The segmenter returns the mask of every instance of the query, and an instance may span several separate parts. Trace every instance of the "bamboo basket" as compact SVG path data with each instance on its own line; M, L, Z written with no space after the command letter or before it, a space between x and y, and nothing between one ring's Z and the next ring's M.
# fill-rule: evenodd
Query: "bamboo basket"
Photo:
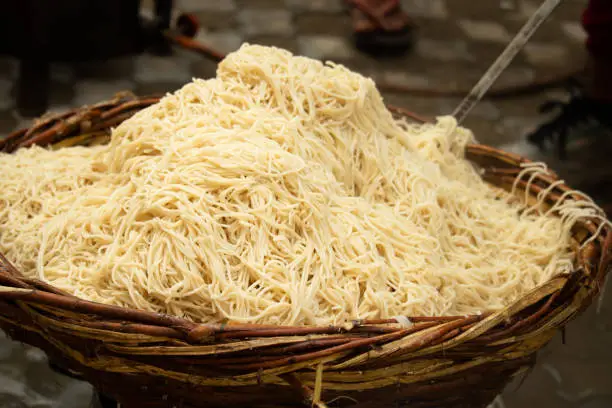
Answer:
M14 339L43 349L54 364L91 383L99 391L114 398L124 407L281 407L309 405L320 407L458 407L481 408L490 403L513 377L525 374L535 362L536 353L570 320L589 305L602 286L610 261L612 233L606 225L595 240L577 252L577 267L573 273L556 277L503 310L475 316L435 317L409 317L411 325L401 324L395 319L353 322L345 327L299 327L248 325L202 325L171 316L98 304L81 300L42 282L26 278L0 254L0 326ZM60 146L97 144L108 138L108 130L159 99L119 95L113 100L61 114L41 118L29 129L16 132L0 143L0 151L9 152L32 144ZM482 168L486 181L509 189L526 159L482 145L469 145L466 157ZM597 232L601 221L593 220L577 225L572 232L576 247ZM551 173L537 178L533 184L518 184L533 197L558 179ZM570 188L558 184L549 195L547 205L554 204ZM406 111L395 109L396 113L424 120ZM578 194L573 195L576 200L584 199Z

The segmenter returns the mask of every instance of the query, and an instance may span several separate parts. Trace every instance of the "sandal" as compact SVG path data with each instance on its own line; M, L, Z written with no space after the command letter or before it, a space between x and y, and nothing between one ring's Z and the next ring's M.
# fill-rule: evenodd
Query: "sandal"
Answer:
M351 15L353 23L354 36L356 47L363 52L376 55L387 54L402 54L409 50L414 43L414 34L416 26L410 17L401 9L399 0L345 0L351 8Z

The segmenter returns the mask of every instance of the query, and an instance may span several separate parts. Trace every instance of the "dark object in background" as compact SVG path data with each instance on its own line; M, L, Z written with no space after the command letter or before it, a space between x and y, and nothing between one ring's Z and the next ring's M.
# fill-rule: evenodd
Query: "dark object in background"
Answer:
M390 56L403 54L413 47L415 39L416 26L412 20L402 9L398 0L345 0L351 9L351 18L353 23L354 39L356 48L365 53L378 56Z
M143 21L139 14L141 0L13 0L0 3L0 54L7 54L20 59L20 69L17 90L17 102L20 113L29 116L39 115L46 110L49 84L49 67L51 62L65 62L103 60L124 55L139 53L150 47L164 54L170 49L161 32L169 27L173 0L155 0L155 21Z
M111 398L105 396L96 392L95 392L93 397L93 401L92 402L93 408L119 408L119 406L117 402Z

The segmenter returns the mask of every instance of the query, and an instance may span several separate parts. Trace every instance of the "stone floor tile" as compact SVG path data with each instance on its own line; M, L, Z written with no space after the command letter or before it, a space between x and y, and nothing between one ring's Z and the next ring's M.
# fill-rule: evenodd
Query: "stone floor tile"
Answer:
M232 12L236 10L236 4L234 0L178 0L176 6L178 9L187 11L191 12L214 11Z
M89 105L113 98L117 93L125 91L133 91L135 87L134 83L129 80L106 81L90 80L82 80L77 83L75 87L75 96L72 102L73 106L78 107L84 105Z
M528 66L510 66L504 71L496 81L491 90L508 89L528 85L536 78L536 73L534 69Z
M14 118L16 119L15 125L11 131L11 132L14 131L28 128L32 126L36 118L22 117L15 111L12 112Z
M174 48L173 51L173 59L175 58L180 64L185 66L188 74L190 74L189 68L194 62L198 62L202 60L211 60L206 56L202 55L199 53L191 50L180 48Z
M188 82L191 78L191 74L189 71L189 64L177 59L154 56L149 54L143 54L136 57L135 62L135 66L134 79L138 82L144 83L165 82Z
M325 35L314 35L310 36L302 36L298 38L298 52L302 55L321 60L328 59L343 60L351 58L355 52L351 44L347 39L340 37Z
M253 44L258 44L277 47L288 50L293 53L298 53L298 41L296 37L292 36L288 37L269 35L259 35L250 38L247 42Z
M585 31L579 21L569 21L561 24L562 29L567 36L574 41L575 41L581 45L583 45L586 40L587 36Z
M115 58L103 61L92 61L76 63L73 68L75 71L77 78L92 79L90 78L101 79L120 79L132 75L134 68L134 58L130 56L127 57Z
M481 101L474 107L470 113L472 115L476 118L488 121L493 121L497 120L501 118L501 113L499 109L495 104L490 101Z
M286 7L284 0L235 0L237 4L238 9L247 8L270 9L282 9Z
M577 359L573 361L565 360L555 361L554 365L561 375L562 382L555 392L560 397L573 403L580 403L592 396L599 394L609 393L612 388L612 381L609 377L609 365L606 361L589 362L585 363L584 360ZM576 375L576 373L581 373L581 375Z
M272 35L284 37L292 36L294 29L292 22L292 15L288 10L276 9L265 10L255 9L243 9L238 14L238 21L240 22L241 30L247 38L259 35Z
M75 96L75 82L68 83L62 82L52 81L50 85L49 93L48 98L49 103L48 108L51 109L55 106L69 106L73 104L73 100ZM114 81L110 81L111 83Z
M498 106L504 115L508 117L524 118L528 121L532 116L543 120L539 111L543 102L550 99L547 94L539 94L537 97L532 95L517 95L513 97L503 98L498 98L494 99L494 103Z
M443 19L448 18L449 14L447 5L445 0L401 0L402 9L412 17L420 18Z
M499 140L494 141L497 142L503 150L507 150L505 143L513 143L518 139L522 138L530 131L536 128L541 123L542 119L534 112L530 112L532 116L526 116L530 113L526 112L525 116L514 116L506 114L502 115L495 124L495 129L499 134L508 135L503 141ZM526 155L521 152L516 152L522 155Z
M587 398L586 400L578 404L576 408L607 408L612 407L612 394L607 395L597 396Z
M308 13L301 13L294 16L295 25L295 29L298 35L313 34L342 36L348 39L351 37L353 32L350 19L345 14L329 14L321 12L310 12Z
M343 0L285 0L286 6L292 11L300 13L301 12L310 12L315 11L327 13L339 13L345 8Z
M452 0L447 0L446 3L448 10L449 19L461 19L484 20L501 22L512 18L517 12L511 9L507 10L507 3L498 0L485 2L487 1L480 2L476 8L471 6L475 3L471 2Z
M92 408L91 404L94 393L92 386L88 383L77 381L73 381L57 398L55 407L70 408Z
M173 92L181 88L186 82L167 81L165 82L161 81L161 82L136 83L134 89L134 93L138 95L149 95L162 96L170 92ZM197 75L193 75L201 77L201 75Z
M519 12L522 14L523 18L527 19L531 17L537 10L539 6L538 2L534 0L519 0L518 3L519 7L518 8Z
M558 385L540 366L536 366L528 375L525 379L519 377L509 384L504 391L503 398L506 408L525 408L529 407L548 408L573 408L571 404L555 393Z
M243 42L243 38L236 31L230 30L225 31L218 31L212 32L200 31L194 39L214 49L224 53L228 53L237 50Z
M420 88L420 89L433 86L435 85L431 78L427 78L427 76L414 74L398 69L396 70L389 70L383 71L381 79L386 83L392 84L396 84L400 86L411 88Z
M207 31L224 31L237 29L239 24L237 17L237 13L233 12L211 11L206 11L202 12L194 12L190 13L197 19L200 25L200 30Z
M11 359L12 356L15 351L21 351L16 348L20 347L18 343L10 340L4 332L0 331L0 362L3 363ZM3 113L0 113L0 119L3 115Z
M557 19L557 21L561 21L565 20L570 21L580 21L582 16L583 11L586 9L588 2L587 0L570 0L561 2L555 11L553 18Z
M481 118L488 113L484 112L480 116L472 112L464 121L462 125L466 127L472 131L478 143L489 145L498 145L506 140L510 140L508 134L504 132L504 129L501 129L497 126L499 119L492 120L492 119ZM446 114L451 114L457 105L453 105L443 112ZM513 137L511 140L515 140Z
M500 55L503 51L507 43L495 42L478 42L468 41L468 50L473 55L474 61L478 61L477 65L479 66L481 75ZM513 61L512 65L523 64L525 63L525 57L520 53ZM476 71L475 67L469 69L469 71Z
M523 51L528 61L536 67L558 67L566 65L569 57L567 48L557 44L541 43L530 43L525 46Z
M440 62L461 61L467 61L474 59L468 52L468 43L463 40L444 41L432 40L425 38L420 38L416 46L416 52L420 57Z
M213 61L206 59L202 59L199 61L193 62L191 65L191 71L194 77L198 78L207 79L212 78L216 76L217 64ZM140 92L142 88L138 88L138 92Z
M515 0L500 0L499 6L501 10L508 11L516 11L518 7L517 1Z
M460 20L458 23L468 37L469 39L477 41L488 42L494 42L506 44L512 39L508 31L502 24L492 21Z
M53 104L47 109L46 114L57 114L66 112L71 110L75 108L75 106L65 105Z
M415 38L417 43L423 39L427 39L443 41L463 39L467 39L463 30L458 25L458 20L453 19L447 20L428 19L417 23L418 27Z

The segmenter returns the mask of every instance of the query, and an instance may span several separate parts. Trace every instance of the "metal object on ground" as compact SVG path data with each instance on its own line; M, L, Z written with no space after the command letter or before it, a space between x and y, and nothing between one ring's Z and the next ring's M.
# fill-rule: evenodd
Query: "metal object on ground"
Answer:
M502 72L506 69L537 29L550 15L556 7L560 4L561 0L545 0L544 2L525 24L497 59L485 73L466 97L462 100L453 113L458 122L461 123L472 109L482 98Z

